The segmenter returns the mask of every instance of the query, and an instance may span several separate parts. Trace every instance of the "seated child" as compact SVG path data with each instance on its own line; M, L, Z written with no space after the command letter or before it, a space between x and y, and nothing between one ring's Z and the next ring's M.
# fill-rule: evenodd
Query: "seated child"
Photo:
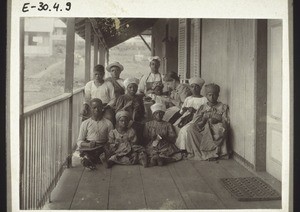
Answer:
M96 164L101 161L105 166L107 166L105 153L107 150L105 146L108 140L108 135L109 131L113 129L112 123L107 119L103 117L103 107L102 102L99 98L95 98L90 101L91 107L91 117L81 123L78 139L77 143L79 152L80 152L81 162L83 166L93 170L96 168Z
M119 164L128 165L141 164L145 167L147 167L147 156L145 150L143 146L137 145L137 139L135 131L129 126L130 116L129 112L125 111L119 111L116 115L116 129L111 130L109 133L109 140L108 145L109 143L110 156L108 160L108 164L111 165L114 163Z
M182 159L182 155L180 150L175 146L176 134L173 128L172 124L169 123L162 120L164 114L166 109L164 105L160 103L156 103L150 107L153 115L154 120L147 122L145 126L143 135L146 142L146 149L148 156L150 159L150 165L153 166L157 165L161 166L169 162L178 161Z

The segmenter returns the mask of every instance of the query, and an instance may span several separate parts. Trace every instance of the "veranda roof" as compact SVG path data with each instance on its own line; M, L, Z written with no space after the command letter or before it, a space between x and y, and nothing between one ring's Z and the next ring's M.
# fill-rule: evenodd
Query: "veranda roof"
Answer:
M100 40L104 43L108 49L117 45L131 38L143 33L147 29L151 28L158 19L144 18L75 18L75 30L78 35L84 39L85 39L85 24L87 21L91 23L92 31L91 42L93 46L94 35L98 36ZM61 19L65 22L66 22L66 19ZM149 31L146 33L149 34Z

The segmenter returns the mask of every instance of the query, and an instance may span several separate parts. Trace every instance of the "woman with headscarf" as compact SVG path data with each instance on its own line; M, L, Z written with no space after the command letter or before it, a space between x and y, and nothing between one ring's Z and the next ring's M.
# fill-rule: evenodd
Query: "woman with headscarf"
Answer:
M106 70L112 75L104 80L111 82L112 83L114 87L115 95L116 99L120 96L124 94L125 94L124 79L120 78L120 75L121 73L124 69L123 65L118 62L114 62L110 64L106 67Z
M115 107L115 112L117 112L123 110L127 111L130 115L132 120L133 120L133 124L132 126L134 130L136 130L138 140L140 143L141 139L143 126L142 121L144 120L145 110L143 101L143 97L141 95L137 95L138 83L138 79L136 78L128 78L124 80L124 85L126 90L126 94L120 96L117 100Z
M161 166L165 164L165 163L177 161L182 159L182 155L179 149L175 146L176 134L172 125L168 122L162 120L164 114L166 109L164 105L160 103L156 103L150 107L153 115L153 120L146 123L144 130L143 136L145 143L147 153L150 160L150 166L154 166L157 165Z
M147 93L151 93L152 91L152 87L153 83L158 81L162 82L162 77L160 73L159 74L159 69L161 60L158 56L154 56L149 58L150 64L149 64L151 71L149 74L143 75L138 86L138 89L139 93L146 95Z
M136 78L126 78L128 79L124 80L124 85L126 90L126 94L122 95L118 98L116 102L115 111L117 112L121 110L124 110L129 112L133 121L141 121L144 117L145 110L144 112L144 110L143 99L141 95L137 95L138 83L138 79Z
M227 105L220 102L218 100L220 89L218 85L212 83L205 86L205 91L208 102L200 107L196 113L194 118L189 126L182 128L179 133L176 143L176 146L180 149L186 151L187 157L192 159L199 160L214 160L220 158L228 158L227 144L228 136L227 138L229 127L229 108Z
M207 102L207 98L202 96L201 94L201 90L205 82L202 78L198 77L194 77L189 80L189 83L191 87L192 92L192 96L189 96L185 99L181 109L179 113L183 115L173 124L178 127L181 128L184 126L192 120L195 113L199 108L199 107Z
M109 132L108 141L108 148L111 154L108 160L109 168L114 163L118 164L127 165L141 164L145 167L147 167L147 156L145 150L143 146L137 144L137 137L135 132L129 125L131 117L128 111L119 111L116 115L116 128Z

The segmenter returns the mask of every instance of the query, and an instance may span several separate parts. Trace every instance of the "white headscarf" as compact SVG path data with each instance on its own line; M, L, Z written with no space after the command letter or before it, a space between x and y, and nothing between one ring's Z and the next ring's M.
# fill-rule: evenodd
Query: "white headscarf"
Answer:
M128 78L124 80L124 85L126 90L128 86L128 85L133 83L134 84L138 85L139 84L139 80L136 78Z
M202 78L198 77L194 77L190 79L189 82L190 86L192 84L196 84L200 86L201 88L205 83L205 82Z
M152 112L152 114L157 111L161 111L165 112L166 110L166 108L164 104L160 103L157 103L153 104L150 108Z

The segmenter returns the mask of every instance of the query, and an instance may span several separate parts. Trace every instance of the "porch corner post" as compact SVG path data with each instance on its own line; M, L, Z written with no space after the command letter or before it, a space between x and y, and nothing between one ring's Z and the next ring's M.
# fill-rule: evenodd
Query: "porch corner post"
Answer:
M74 55L75 33L75 18L68 18L67 23L67 29L66 46L66 50L65 71L65 84L64 93L73 93L74 70ZM72 135L73 131L72 128L73 106L73 96L72 94L69 100L69 105L68 126L68 152L67 163L67 167L70 168L72 164Z
M89 82L90 80L91 70L90 72L91 60L91 24L89 20L88 19L85 23L85 83Z
M255 98L256 106L255 104L256 111L255 126L256 126L255 133L256 131L255 138L255 162L254 167L255 171L266 171L266 132L267 122L266 118L267 110L267 84L265 83L267 78L267 20L255 20L255 30L256 42L255 47L256 55L255 59L256 61L255 82L256 80L255 93Z
M25 201L24 180L24 151L24 141L25 143L24 134L24 68L25 70L24 61L24 18L20 18L20 34L19 47L20 53L19 51L20 61L20 104L19 108L20 116L20 126L19 130L20 134L20 148L19 152L20 156L20 177L19 186L20 194L19 192L20 204L20 209L27 209L27 205Z

